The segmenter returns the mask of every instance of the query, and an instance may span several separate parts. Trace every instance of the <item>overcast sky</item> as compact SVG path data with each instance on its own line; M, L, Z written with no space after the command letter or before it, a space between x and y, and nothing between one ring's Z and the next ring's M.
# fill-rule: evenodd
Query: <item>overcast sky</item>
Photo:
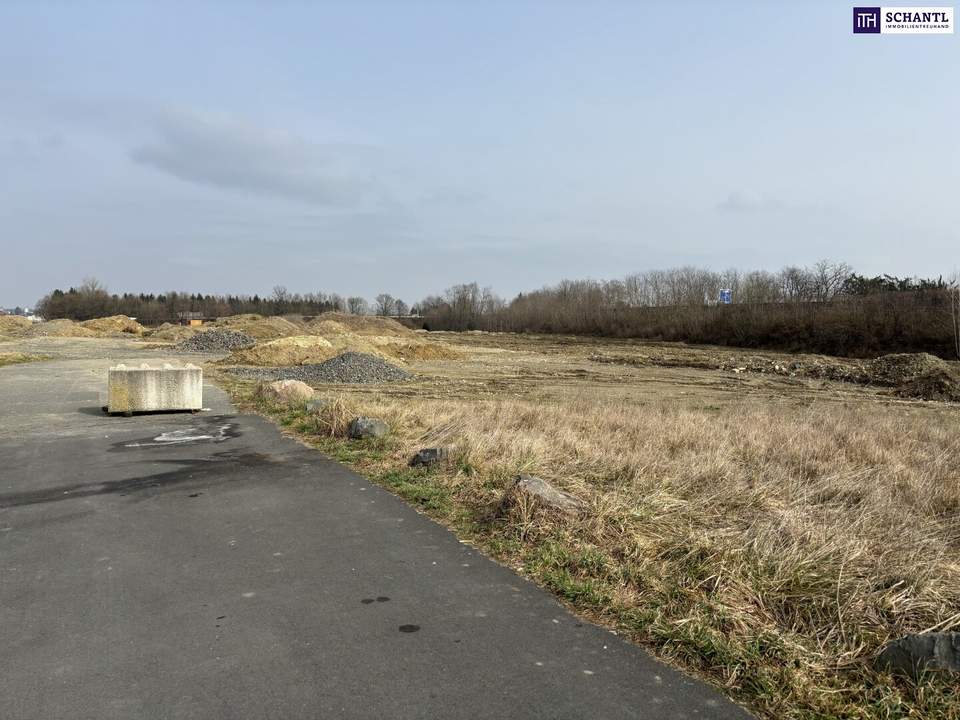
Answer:
M45 292L95 275L113 291L269 292L272 287L372 296L383 290L411 302L454 283L475 280L507 295L570 277L614 278L633 271L686 264L771 269L827 258L846 261L865 273L950 274L960 263L959 36L853 36L850 2L484 2L203 3L5 2L0 12L0 305L31 304Z

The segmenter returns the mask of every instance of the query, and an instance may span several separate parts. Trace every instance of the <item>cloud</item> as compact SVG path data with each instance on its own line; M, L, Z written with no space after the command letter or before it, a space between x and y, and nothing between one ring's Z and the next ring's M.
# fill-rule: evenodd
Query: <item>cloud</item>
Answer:
M744 213L752 213L775 209L781 206L776 199L766 194L739 190L730 193L717 207L721 212Z
M157 139L132 149L130 156L133 162L156 169L184 181L229 190L281 197L324 206L351 206L382 193L369 167L374 149L358 145L313 143L290 133L257 127L225 116L178 112L165 112L156 121Z

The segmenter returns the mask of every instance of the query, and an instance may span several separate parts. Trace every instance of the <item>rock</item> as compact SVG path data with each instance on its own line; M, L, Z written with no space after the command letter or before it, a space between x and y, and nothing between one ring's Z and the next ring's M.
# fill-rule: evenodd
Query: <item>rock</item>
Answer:
M538 477L526 475L519 475L508 489L504 497L504 504L511 504L518 493L527 495L546 508L568 514L578 514L584 510L584 503L577 498L556 488L546 481Z
M283 403L302 402L308 400L313 396L314 392L313 388L303 382L296 380L281 380L270 383L263 388L264 397L278 403Z
M449 449L444 447L438 448L424 448L419 450L413 457L410 462L410 466L429 466L446 459L449 455Z
M900 674L915 678L924 670L934 670L960 672L960 632L930 632L932 633L912 634L890 642L883 649L877 659L879 666L895 674Z
M350 422L348 432L350 439L363 439L383 437L389 433L389 426L381 419L365 417L359 417Z
M307 401L305 409L309 413L314 413L318 412L328 405L328 401L321 399L316 399Z

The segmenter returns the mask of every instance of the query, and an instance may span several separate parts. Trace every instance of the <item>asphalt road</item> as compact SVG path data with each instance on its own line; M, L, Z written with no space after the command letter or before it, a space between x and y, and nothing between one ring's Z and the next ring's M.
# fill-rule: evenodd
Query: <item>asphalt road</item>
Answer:
M566 612L550 595L457 541L452 534L354 473L285 437L262 418L236 414L221 390L205 388L206 414L110 417L100 414L108 359L79 358L0 368L0 715L7 720L171 718L742 718L749 716L708 687L667 668L640 649Z

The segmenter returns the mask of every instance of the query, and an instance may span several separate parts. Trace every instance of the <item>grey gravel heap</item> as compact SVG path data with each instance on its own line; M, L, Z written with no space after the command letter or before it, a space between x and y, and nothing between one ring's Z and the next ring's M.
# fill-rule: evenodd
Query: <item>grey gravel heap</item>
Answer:
M228 372L242 378L262 380L283 380L288 379L299 380L309 383L333 383L368 384L409 380L413 377L410 373L385 361L377 356L364 353L346 352L322 363L285 367L238 367L229 369Z
M225 329L214 329L200 332L176 345L175 349L182 352L225 352L252 347L257 342L254 338L244 333L238 331Z

